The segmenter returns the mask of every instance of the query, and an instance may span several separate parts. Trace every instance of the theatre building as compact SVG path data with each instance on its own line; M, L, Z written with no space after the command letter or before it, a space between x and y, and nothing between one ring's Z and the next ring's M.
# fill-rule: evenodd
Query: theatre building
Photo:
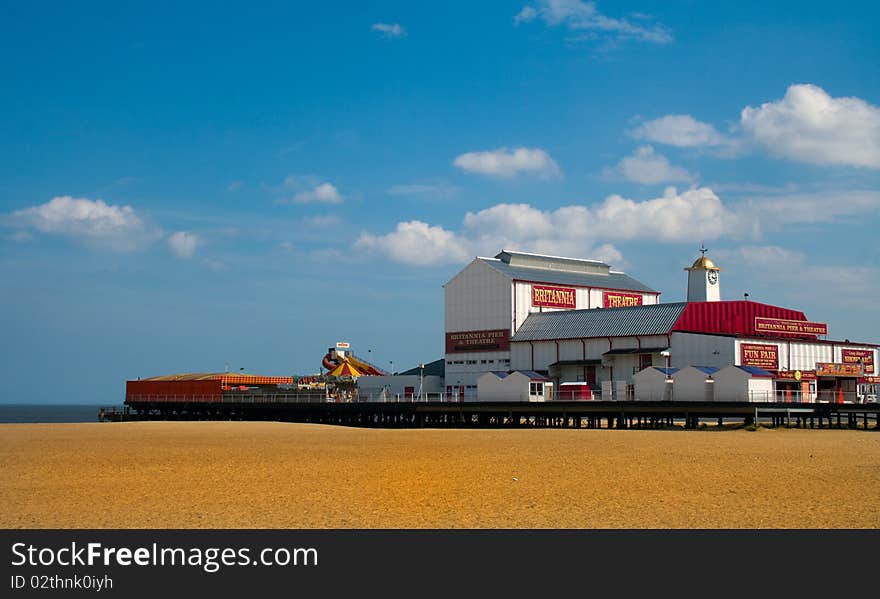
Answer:
M511 368L545 372L553 382L584 381L602 392L604 399L634 399L633 375L647 367L669 367L681 369L691 366L722 368L731 365L756 367L773 375L775 398L785 401L863 401L876 380L878 345L829 339L827 323L810 322L802 311L744 300L720 301L719 268L704 255L688 268L688 301L600 310L576 310L563 313L530 314L511 339Z
M484 373L494 371L511 372L510 340L530 315L582 309L651 305L658 302L659 292L600 261L558 257L503 250L493 258L477 257L444 286L445 306L445 378L447 393L468 398L476 394L477 380Z
M467 398L481 373L492 371L524 371L546 376L556 390L568 382L584 382L603 399L634 399L633 376L648 367L680 369L699 367L711 384L713 372L732 365L741 366L754 377L773 379L773 398L784 401L866 401L877 391L878 345L829 338L827 323L809 321L803 311L745 300L722 301L720 290L720 269L704 254L688 267L688 289L686 302L658 303L659 292L601 262L503 251L493 259L478 257L446 285L446 388Z

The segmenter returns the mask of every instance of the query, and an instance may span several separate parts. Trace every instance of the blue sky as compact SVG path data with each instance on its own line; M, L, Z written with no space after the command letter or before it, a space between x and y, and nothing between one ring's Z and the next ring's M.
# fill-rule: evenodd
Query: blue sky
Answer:
M7 341L0 371L14 401L117 402L125 379L172 372L232 369L272 374L315 373L326 348L343 339L384 367L404 368L442 356L442 284L475 255L493 255L503 248L601 258L661 291L665 302L684 298L687 265L703 241L722 270L722 297L742 297L802 309L811 320L829 322L831 337L880 342L876 305L880 294L880 44L873 30L880 17L875 3L743 2L594 2L543 0L482 3L294 3L1 3L0 16L0 322Z

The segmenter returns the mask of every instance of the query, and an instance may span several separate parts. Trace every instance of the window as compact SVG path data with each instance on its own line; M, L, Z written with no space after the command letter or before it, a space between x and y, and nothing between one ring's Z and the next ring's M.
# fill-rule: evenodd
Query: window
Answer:
M477 364L477 360L469 360L468 359L467 364L472 365Z
M494 364L495 362L495 360L488 360L489 365L490 364Z
M481 362L479 363L483 364L487 364L487 360L483 359L479 361Z
M544 384L540 382L530 382L530 395L539 396L544 396Z

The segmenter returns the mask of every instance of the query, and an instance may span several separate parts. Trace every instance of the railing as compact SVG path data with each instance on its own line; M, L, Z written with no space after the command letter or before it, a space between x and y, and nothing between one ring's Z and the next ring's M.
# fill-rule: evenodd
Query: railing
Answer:
M601 392L597 390L588 391L574 390L570 391L566 390L560 390L555 393L554 399L561 401L590 401L599 399L601 396Z
M450 402L454 403L462 401L475 401L477 398L476 393L467 393L461 394L441 392L427 393L424 392L420 395L416 393L412 394L407 393L403 394L396 394L384 392L376 393L360 393L357 399L353 400L359 402L408 403L431 402Z
M309 393L250 394L240 393L225 393L221 394L197 395L175 394L131 394L126 396L126 403L268 403L318 403L327 401L323 394Z

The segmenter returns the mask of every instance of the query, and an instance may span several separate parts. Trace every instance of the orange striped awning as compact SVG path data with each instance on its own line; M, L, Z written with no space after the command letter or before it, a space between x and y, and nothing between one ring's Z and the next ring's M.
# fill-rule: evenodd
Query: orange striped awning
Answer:
M227 385L270 385L287 384L292 385L294 382L293 377L264 376L245 374L225 374L218 376L222 384Z

